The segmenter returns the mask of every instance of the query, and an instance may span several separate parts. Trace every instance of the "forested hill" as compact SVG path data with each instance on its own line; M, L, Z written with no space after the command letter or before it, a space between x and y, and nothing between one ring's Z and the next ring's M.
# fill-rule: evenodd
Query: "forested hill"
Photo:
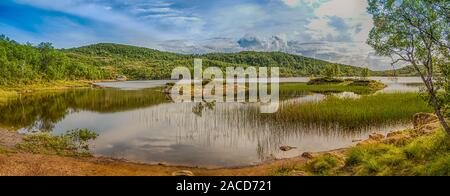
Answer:
M71 49L64 51L72 58L80 58L80 61L87 62L96 62L99 64L103 64L103 68L107 67L118 72L116 74L122 74L135 79L156 79L169 77L173 67L178 66L185 66L192 67L194 57L203 59L204 66L217 66L223 68L229 66L259 66L280 67L281 75L285 77L292 76L303 76L320 75L325 66L331 64L325 61L279 52L256 52L250 51L235 53L214 53L202 55L185 55L159 51L157 50L139 47L115 44L97 44ZM342 75L349 76L360 75L362 68L355 67L344 65L335 65L338 66Z
M59 50L54 48L48 43L43 43L36 46L29 44L20 44L4 36L0 36L0 85L17 84L25 84L38 81L63 80L76 80L85 79L89 80L106 79L114 79L121 74L133 80L160 79L165 79L170 77L173 68L179 66L186 66L192 68L194 58L202 58L204 67L215 66L223 68L231 66L275 66L280 67L280 75L284 77L293 76L302 76L321 75L326 67L330 67L331 63L324 61L278 52L244 52L228 54L184 55L139 47L115 44L97 44L76 48ZM342 76L352 76L361 74L362 68L334 64L333 67L338 67ZM379 72L370 72L379 76Z

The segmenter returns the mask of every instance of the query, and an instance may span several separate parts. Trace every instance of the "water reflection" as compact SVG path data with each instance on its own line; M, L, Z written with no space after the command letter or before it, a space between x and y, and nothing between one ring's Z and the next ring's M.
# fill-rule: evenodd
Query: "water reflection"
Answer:
M380 131L385 132L403 128L408 125L400 124L368 127L357 130L347 130L337 125L330 125L270 122L261 120L258 111L258 104L250 103L218 103L214 104L198 103L188 103L178 104L170 103L162 92L158 89L128 90L112 89L95 89L73 90L36 94L20 98L0 107L0 125L27 132L38 130L51 131L55 134L61 134L69 130L79 128L86 128L96 131L101 135L93 143L94 154L126 159L140 162L209 167L226 167L256 164L271 159L297 156L306 151L322 151L345 147L351 144L353 139L366 138L372 131ZM305 92L282 92L283 105L294 102L298 103L322 100L326 95ZM298 148L287 152L278 150L281 145L294 146ZM356 95L350 93L336 94L345 97Z
M4 105L0 106L0 125L4 127L13 128L24 128L30 130L52 131L55 123L60 121L69 115L83 111L89 111L101 113L109 113L120 112L159 104L168 102L165 96L156 89L147 89L136 91L124 91L116 89L79 89L77 90L72 90L38 93L23 96L18 99L12 100L8 102Z

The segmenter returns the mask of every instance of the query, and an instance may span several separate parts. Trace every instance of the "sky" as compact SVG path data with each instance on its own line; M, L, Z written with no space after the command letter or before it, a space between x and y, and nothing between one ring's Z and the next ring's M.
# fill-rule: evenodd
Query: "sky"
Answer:
M67 48L103 42L108 42L135 45L181 53L236 52L245 50L266 51L279 51L380 70L391 68L386 58L377 57L365 42L372 27L372 21L366 10L367 0L1 0L0 5L0 33L22 43L29 42L35 44L42 42L52 42L56 48Z

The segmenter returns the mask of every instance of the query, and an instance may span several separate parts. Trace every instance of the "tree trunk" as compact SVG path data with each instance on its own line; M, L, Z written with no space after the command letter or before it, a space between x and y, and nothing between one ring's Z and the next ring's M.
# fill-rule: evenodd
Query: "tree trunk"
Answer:
M447 133L449 136L450 134L450 128L444 117L441 112L440 107L437 101L436 97L434 93L431 93L430 96L431 101L435 111L435 113L444 129Z

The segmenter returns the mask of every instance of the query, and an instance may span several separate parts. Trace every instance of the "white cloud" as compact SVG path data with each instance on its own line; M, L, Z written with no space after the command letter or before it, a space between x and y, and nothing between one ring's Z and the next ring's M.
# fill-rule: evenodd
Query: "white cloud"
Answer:
M284 4L285 3L287 6L291 7L295 7L299 6L300 2L300 0L282 0Z
M157 40L173 39L177 35L166 29L158 28L157 25L162 23L160 23L145 21L144 19L133 15L129 12L136 11L146 11L142 10L130 9L133 7L127 7L123 9L119 9L110 3L102 3L94 1L80 0L75 1L71 0L60 0L56 1L52 0L16 0L17 3L23 4L47 10L57 11L89 20L98 23L98 27L92 30L105 33L105 29L100 28L107 28L108 34L113 34L120 37L120 42L129 44L144 45L150 47L156 47L153 43ZM154 4L161 7L150 11L160 11L159 15L167 21L171 20L169 25L185 25L190 22L198 22L196 17L185 17L174 10L173 11L160 6L165 6L167 4ZM171 14L170 17L162 17L167 14ZM128 6L128 4L124 2L123 6ZM51 42L56 42L53 38ZM129 4L132 6L137 6L133 4ZM112 35L104 35L108 37ZM168 13L163 13L164 10ZM158 18L154 20L158 21Z
M320 40L330 35L333 36L337 36L339 32L338 32L333 28L331 28L328 24L328 18L322 17L324 18L318 18L311 21L306 27L309 30L305 31L310 34L314 40Z
M330 0L324 3L323 3L314 11L316 18L310 21L310 23L307 27L308 31L315 40L330 41L349 38L353 41L358 42L365 42L373 25L370 15L366 11L368 4L366 0ZM341 29L340 33L330 24L332 17L341 19L343 23L347 26L347 30Z
M362 17L367 16L366 8L368 4L367 0L330 0L330 1L323 3L319 8L315 10L316 16L322 17L325 16L335 16L343 18L358 18Z

